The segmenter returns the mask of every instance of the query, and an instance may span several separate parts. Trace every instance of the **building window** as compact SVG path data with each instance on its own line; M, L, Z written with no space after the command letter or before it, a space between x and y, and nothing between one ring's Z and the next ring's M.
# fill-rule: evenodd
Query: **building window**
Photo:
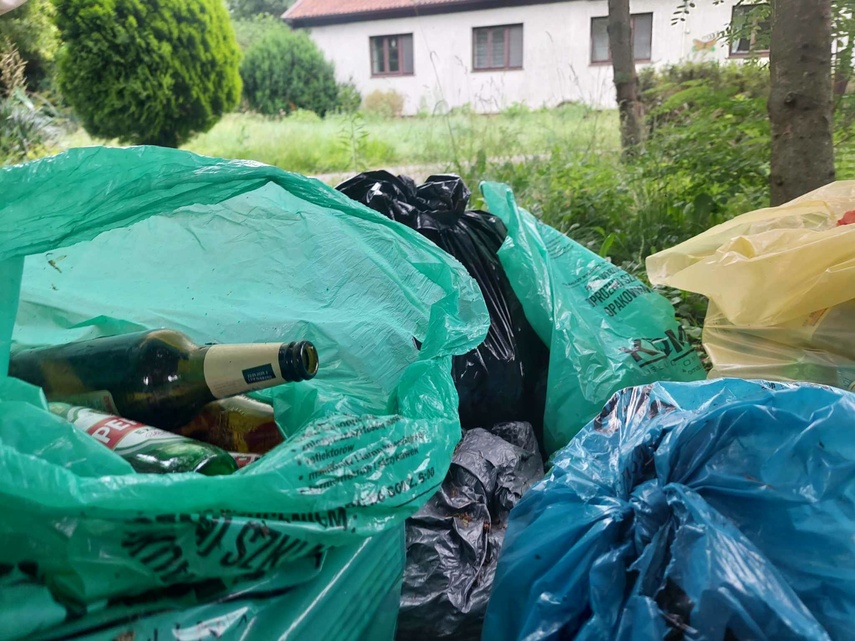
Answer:
M414 71L413 58L413 34L400 34L398 35L370 37L370 43L372 76L412 75Z
M523 63L523 33L522 24L517 24L473 29L473 70L495 70L522 69Z
M733 37L730 47L730 55L735 56L742 56L757 53L768 53L770 45L771 27L770 8L768 4L756 4L752 5L740 5L732 7L732 18L730 28Z
M642 14L632 14L631 19L631 36L634 61L651 61L652 37L652 12ZM591 19L591 63L604 63L611 62L611 52L607 28L608 22L608 17L597 17Z

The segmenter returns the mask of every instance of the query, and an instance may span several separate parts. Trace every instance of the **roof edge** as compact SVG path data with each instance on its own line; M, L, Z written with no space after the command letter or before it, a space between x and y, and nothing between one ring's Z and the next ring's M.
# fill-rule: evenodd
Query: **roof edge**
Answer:
M573 1L575 0L505 0L499 3L494 0L469 0L453 4L441 3L430 5L402 7L391 9L298 18L288 18L287 14L300 3L296 3L289 10L282 14L281 18L292 28L304 28L316 26L322 26L409 17L457 13L461 12L522 6L539 5Z

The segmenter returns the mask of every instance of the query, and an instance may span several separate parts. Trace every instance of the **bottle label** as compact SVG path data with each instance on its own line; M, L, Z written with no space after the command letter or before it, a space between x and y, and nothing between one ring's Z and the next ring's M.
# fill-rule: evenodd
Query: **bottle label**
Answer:
M230 452L229 454L232 456L237 464L238 470L258 460L262 456L258 454Z
M263 344L223 345L214 345L209 347L204 357L204 378L212 394L217 398L225 398L249 391L271 387L285 382L279 364L279 352L281 345L277 343L261 343Z
M164 431L157 428L116 416L111 416L83 407L71 407L63 416L76 427L86 432L98 441L118 454L130 454L144 446L151 446L154 442L163 443L181 441L185 440L182 436Z

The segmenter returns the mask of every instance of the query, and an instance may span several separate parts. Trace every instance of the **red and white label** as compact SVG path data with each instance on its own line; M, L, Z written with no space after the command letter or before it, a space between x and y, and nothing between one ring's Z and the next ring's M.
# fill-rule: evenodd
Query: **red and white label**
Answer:
M88 408L64 406L57 404L53 404L57 411L76 427L88 433L99 442L118 453L126 453L132 448L143 445L150 445L153 441L166 442L186 440L182 436L134 421L117 416L113 416Z
M234 459L237 464L238 470L258 460L262 456L258 454L248 453L238 453L230 452L230 454Z
M123 439L132 432L139 429L149 427L143 424L117 417L112 417L101 421L88 429L86 431L97 440L111 449L114 450Z

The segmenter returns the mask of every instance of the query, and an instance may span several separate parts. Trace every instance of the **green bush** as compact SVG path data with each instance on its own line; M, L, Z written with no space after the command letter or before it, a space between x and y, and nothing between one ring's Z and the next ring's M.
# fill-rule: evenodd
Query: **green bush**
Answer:
M765 205L768 191L771 134L766 107L770 84L769 68L759 64L686 64L669 67L658 73L644 73L642 97L646 107L649 132L646 153L639 161L647 188L667 195L670 205L683 211L687 232L696 233L716 222L739 213L746 207Z
M174 147L211 128L223 114L237 106L240 97L239 52L225 6L220 0L163 0L156 4L138 0L63 0L57 3L57 22L63 42L58 59L58 77L60 89L81 120L85 129L93 136L138 144L152 144Z
M294 2L294 0L227 0L229 11L234 18L239 19L253 18L259 16L267 16L272 17L278 20L281 16Z
M394 90L385 91L375 90L368 94L363 101L362 109L368 115L384 118L397 117L402 115L404 104L404 98L401 94Z
M305 32L296 32L284 28L266 33L248 49L240 68L244 86L244 94L251 108L264 115L285 115L296 109L306 109L323 116L337 106L338 91L332 64L325 60L321 52Z
M347 82L339 83L337 87L337 106L339 111L343 113L350 114L357 112L362 104L362 97L355 84L351 81Z
M9 45L13 46L26 64L25 71L28 90L45 90L52 77L55 57L58 45L58 32L54 22L55 11L51 0L31 0L8 13L0 16L0 48L8 49ZM3 42L9 43L4 47Z
M274 32L285 31L289 28L283 23L281 19L268 15L263 14L247 18L236 19L232 22L237 42L240 48L244 53L256 43L269 33Z

